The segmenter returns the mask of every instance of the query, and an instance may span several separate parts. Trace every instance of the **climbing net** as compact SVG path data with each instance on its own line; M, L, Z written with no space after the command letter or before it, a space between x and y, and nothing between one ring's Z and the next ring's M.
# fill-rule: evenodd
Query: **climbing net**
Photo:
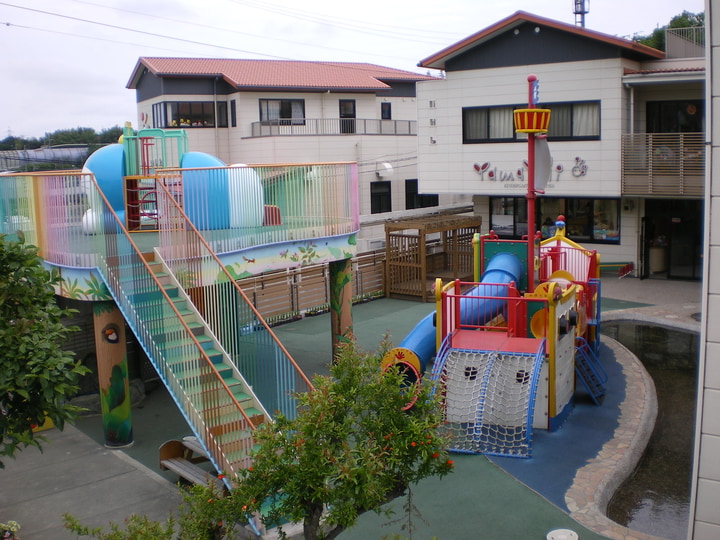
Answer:
M534 400L538 377L543 361L542 355L523 353L450 349L435 371L435 376L439 381L439 390L442 394L445 426L450 432L451 441L449 451L520 457L530 457Z

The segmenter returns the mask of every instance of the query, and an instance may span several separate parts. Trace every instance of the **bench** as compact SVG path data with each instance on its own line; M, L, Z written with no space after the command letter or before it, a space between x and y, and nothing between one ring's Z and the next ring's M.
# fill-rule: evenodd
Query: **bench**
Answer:
M193 437L181 440L169 440L162 444L159 450L160 470L169 470L177 474L181 479L193 484L206 485L212 482L220 492L225 491L225 486L222 480L209 471L199 466L199 464L209 462L208 458L199 442Z

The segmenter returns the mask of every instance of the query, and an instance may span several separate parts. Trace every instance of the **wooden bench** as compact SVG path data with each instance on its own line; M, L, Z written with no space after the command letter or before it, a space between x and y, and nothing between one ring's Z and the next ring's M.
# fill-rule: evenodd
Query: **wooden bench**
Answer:
M221 493L226 489L223 481L210 471L199 466L199 464L209 462L208 458L199 442L193 437L181 440L169 440L161 445L159 451L160 469L173 471L182 479L193 484L206 485L211 481Z

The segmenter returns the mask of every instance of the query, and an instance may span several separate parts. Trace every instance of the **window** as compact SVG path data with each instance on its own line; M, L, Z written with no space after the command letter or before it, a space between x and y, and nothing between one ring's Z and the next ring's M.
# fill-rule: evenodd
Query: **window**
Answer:
M544 239L555 234L555 222L558 215L565 215L566 236L572 240L582 243L609 243L616 244L620 242L620 199L561 198L543 197L536 200L536 229L541 230ZM525 198L519 197L510 198L490 198L490 227L499 236L509 238L520 238L527 233L527 203Z
M227 102L223 101L219 101L216 103L217 113L217 127L221 127L228 128L228 111Z
M260 120L263 124L270 125L305 125L305 106L303 99L259 99L260 116Z
M506 107L487 107L463 108L463 143L512 141L515 137L513 119L513 107L510 106Z
M703 121L704 115L703 111L704 109L702 100L688 100L684 101L647 102L647 133L667 133L700 132L704 131Z
M391 103L389 102L382 102L381 105L381 119L384 120L390 120L392 119L391 108Z
M525 198L513 197L506 198L490 198L490 229L494 231L499 237L519 238L527 233L527 207Z
M417 179L405 180L405 191L406 209L412 209L439 206L439 196L436 194L418 194L418 183Z
M230 105L230 121L231 127L237 127L237 107L236 100L231 100Z
M181 127L185 128L206 127L228 127L228 109L226 101L213 101L194 102L165 102L157 103L152 106L152 127L157 128L170 128Z
M563 103L542 105L543 107L551 109L550 122L548 128L548 140L594 139L598 139L600 134L599 123L599 102L584 102L582 103Z
M215 114L213 102L168 102L167 104L169 127L215 127Z
M370 182L371 206L371 214L390 212L392 210L391 201L391 182L387 181Z
M513 111L518 108L526 108L525 106L469 107L462 109L463 137L463 143L468 144L492 142L505 142L519 140L527 140L523 134L516 134L514 128ZM600 139L600 102L588 102L543 104L538 107L551 109L551 113L548 134L548 140L585 140Z

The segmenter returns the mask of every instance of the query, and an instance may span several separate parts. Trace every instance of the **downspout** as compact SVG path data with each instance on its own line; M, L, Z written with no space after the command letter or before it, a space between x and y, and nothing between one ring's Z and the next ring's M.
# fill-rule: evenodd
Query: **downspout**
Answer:
M218 142L219 134L219 123L217 105L217 85L218 77L216 76L213 80L213 102L215 122L214 123L214 155L219 157L219 140Z

